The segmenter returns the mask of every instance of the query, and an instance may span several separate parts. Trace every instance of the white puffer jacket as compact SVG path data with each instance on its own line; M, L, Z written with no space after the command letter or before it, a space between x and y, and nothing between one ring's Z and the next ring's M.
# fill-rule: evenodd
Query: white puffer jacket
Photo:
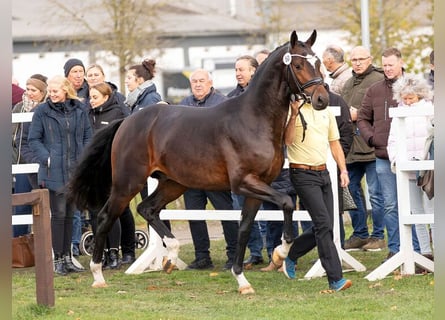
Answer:
M407 152L407 160L423 160L425 155L425 145L426 139L433 133L433 118L425 116L418 116L416 117L407 117L405 121L406 126ZM390 162L394 166L396 161L397 147L397 143L403 138L399 136L395 125L391 125L388 141L387 149ZM422 107L432 106L432 102L423 99L409 106L405 105L400 105L399 108ZM415 179L415 172L410 173L410 179Z

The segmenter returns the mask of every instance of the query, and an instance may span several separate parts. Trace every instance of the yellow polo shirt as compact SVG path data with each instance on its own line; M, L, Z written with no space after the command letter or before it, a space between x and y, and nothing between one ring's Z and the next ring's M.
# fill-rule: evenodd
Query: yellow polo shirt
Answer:
M310 104L306 104L301 107L299 112L302 113L307 125L304 142L301 142L303 135L303 126L299 114L296 119L296 138L293 144L288 147L288 158L290 163L303 164L313 166L321 165L327 163L327 152L330 147L328 142L340 139L338 128L335 117L329 107L323 110L315 110Z

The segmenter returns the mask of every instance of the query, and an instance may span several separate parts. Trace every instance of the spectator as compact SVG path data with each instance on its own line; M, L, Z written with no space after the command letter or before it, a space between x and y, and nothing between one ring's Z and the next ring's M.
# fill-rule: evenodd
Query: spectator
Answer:
M122 254L125 259L124 264L132 263L135 259L135 227L133 215L127 206L120 218L116 220L107 236L107 240L102 267L107 268L115 269L119 268L122 262L119 257L119 247L122 246ZM91 108L89 112L91 122L94 132L106 126L114 120L123 118L127 116L129 111L118 96L117 91L112 91L111 86L104 82L97 81L99 83L90 86L90 100ZM93 231L95 233L97 225L97 212L90 211Z
M285 142L288 147L288 155L291 174L291 180L298 195L309 214L314 225L313 229L321 263L326 272L330 289L336 291L344 290L353 285L351 281L343 278L341 264L333 239L333 196L329 173L326 167L328 147L340 171L340 185L345 188L349 183L344 154L340 142L340 136L335 118L329 108L315 112L310 104L306 103L300 108L301 101L291 102L291 112L285 131ZM295 242L289 245L283 240L283 244L275 248L273 255L273 260L276 265L283 265L283 271L287 277L291 279L295 278L295 262L294 251L299 249ZM301 121L301 115L298 119L298 113L302 113L308 128L304 130ZM305 131L305 139L302 138Z
M266 49L263 49L256 53L255 57L256 61L257 59L258 65L261 65L263 61L267 58L270 53L270 51Z
M72 58L67 60L64 66L64 71L65 77L69 80L76 92L78 97L81 101L86 102L89 98L89 88L88 84L85 80L85 69L84 65L82 61L76 58Z
M84 65L82 61L76 58L72 58L67 60L64 66L64 72L65 76L69 81L75 90L78 98L83 102L84 106L88 105L89 95L89 88L88 84L85 80L85 69ZM72 250L73 256L80 256L80 251L79 247L82 234L82 215L80 211L76 210L73 215L73 221L72 244Z
M397 165L396 160L397 148L397 144L401 139L405 138L407 142L407 156L406 160L424 160L425 152L425 146L427 139L432 135L433 129L433 118L425 116L416 116L405 118L405 136L401 137L395 126L391 125L387 146L388 156L393 168ZM429 84L424 78L416 76L412 74L406 74L394 83L393 88L394 97L401 108L412 107L432 107L432 102L433 94ZM427 196L417 184L416 172L409 172L409 193L411 214L434 214L434 198L429 200ZM415 227L420 249L420 253L429 259L434 260L430 243L431 241L427 225L423 224L416 224ZM432 240L434 240L434 224L431 225L432 235Z
M330 85L330 90L335 93L342 95L343 88L344 84L352 75L352 70L350 66L345 62L344 57L344 52L342 48L338 46L334 45L329 45L322 54L323 64L329 73L329 76L333 79Z
M243 93L247 88L250 81L258 67L258 63L256 59L249 55L243 55L236 60L235 65L235 70L237 83L237 87L226 96L231 97L235 97ZM262 256L262 251L264 243L260 231L260 224L258 221L254 221L248 243L248 247L250 251L250 255L243 263L245 269L249 269L254 265L263 264L264 260ZM241 210L244 203L244 197L236 194L232 194L233 203L236 210Z
M13 113L32 112L37 105L43 102L46 97L47 89L47 79L45 76L38 74L34 74L26 81L26 89L22 101L15 105L12 111ZM29 147L27 139L29 130L29 121L24 123L18 123L13 125L12 139L13 147L13 163L17 164L32 163L36 162ZM24 193L29 192L38 187L36 174L30 173L32 174L16 174L15 178L14 193ZM17 237L31 232L31 225L13 225L13 236ZM32 206L28 205L23 205L19 206L15 206L13 210L14 214L19 215L32 214Z
M192 94L181 101L181 105L196 107L212 107L226 100L226 97L218 92L213 87L213 82L208 71L201 69L197 69L190 75L190 83ZM195 250L195 260L186 269L210 269L214 268L209 252L210 244L206 221L196 220L189 220L190 229ZM232 210L233 208L230 191L210 191L194 189L189 189L184 193L185 209L205 209L208 199L216 210ZM239 224L238 226L238 221L221 221L226 243L226 252L228 259L223 269L230 270L234 262L236 250Z
M83 271L83 268L79 268L73 264L71 254L71 243L73 228L73 216L75 209L71 204L67 203L66 195L64 189L69 179L69 174L74 168L83 149L91 139L92 130L87 113L78 98L69 80L61 76L56 76L48 81L48 90L49 98L35 109L29 132L28 142L34 156L39 163L38 182L41 187L49 189L51 216L52 245L54 253L54 271L60 275L65 275L69 272L76 272Z
M25 90L18 85L18 83L15 83L13 80L12 87L12 108L16 105L22 101L23 94L24 94L26 90Z
M361 108L358 113L357 124L360 134L364 140L370 147L374 147L376 158L376 170L377 176L382 192L384 208L384 220L387 232L389 253L386 259L389 259L399 251L400 243L399 230L398 207L396 175L392 172L387 150L387 145L390 128L391 120L389 116L389 109L397 106L396 100L394 100L392 91L393 83L403 76L403 62L401 52L396 48L388 48L383 51L382 56L382 64L384 72L384 79L377 82L368 88L362 101ZM413 228L413 246L416 251L420 251L415 234L414 226Z
M357 113L360 109L364 94L369 87L384 78L383 70L377 68L372 64L373 58L367 48L361 46L357 46L351 50L350 59L353 70L353 76L345 83L342 96L350 108L351 115L353 126L353 141L350 152L347 155L346 159L350 182L349 188L352 196L357 206L357 210L350 210L349 213L352 222L353 232L349 239L345 241L344 248L347 251L358 250L378 251L386 247L384 236L384 222L383 199L379 182L376 171L376 165L374 148L368 146L361 135L357 125ZM371 213L373 228L370 235L367 222L368 215L362 187L362 180L365 175L371 208Z
M140 64L131 66L127 72L125 83L129 91L125 104L129 107L132 113L133 113L149 105L155 104L161 101L161 97L157 91L156 86L153 82L156 70L155 67L156 63L155 60L150 59L146 59Z
M113 83L105 80L105 74L103 69L101 65L97 64L92 64L86 68L86 79L89 86L90 87L100 83L107 83L111 88L114 94L114 97L121 106L125 106L124 101L125 103L125 96L117 90L117 86ZM127 113L125 114L129 114L129 109L127 106L123 111Z

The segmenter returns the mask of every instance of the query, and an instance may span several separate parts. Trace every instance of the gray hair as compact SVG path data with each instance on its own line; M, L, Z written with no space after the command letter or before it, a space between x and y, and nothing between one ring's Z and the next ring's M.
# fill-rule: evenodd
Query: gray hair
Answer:
M431 87L425 78L414 74L405 74L397 80L393 85L393 94L394 98L398 103L402 102L404 96L411 94L418 95L419 99L432 100L433 96L433 91Z
M341 63L345 62L344 61L344 52L342 48L336 45L330 45L325 49L324 53L330 54L336 62Z

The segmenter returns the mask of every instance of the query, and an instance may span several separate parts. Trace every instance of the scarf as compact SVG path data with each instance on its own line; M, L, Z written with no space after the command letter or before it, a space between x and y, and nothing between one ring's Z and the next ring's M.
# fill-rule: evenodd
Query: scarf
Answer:
M153 83L153 81L151 80L147 80L140 85L134 90L127 95L127 99L125 100L125 104L129 107L131 108L136 102L139 96L146 88L150 87Z

